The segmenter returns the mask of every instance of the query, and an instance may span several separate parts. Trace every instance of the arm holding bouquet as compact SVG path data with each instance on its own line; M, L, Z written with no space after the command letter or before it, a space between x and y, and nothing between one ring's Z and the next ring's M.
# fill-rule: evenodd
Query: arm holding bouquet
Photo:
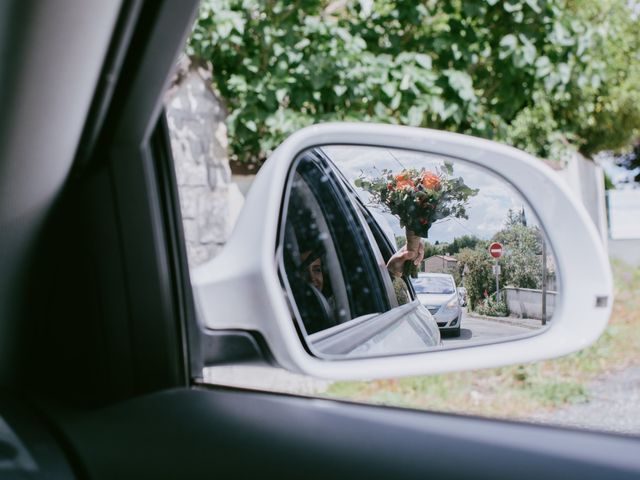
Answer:
M476 195L478 191L467 186L461 177L453 178L453 166L445 161L443 166L433 170L419 169L405 169L398 173L383 169L381 176L373 178L357 178L355 185L369 192L374 203L383 207L399 219L401 227L406 229L406 248L403 254L403 274L417 277L417 267L423 259L421 257L424 253L424 246L421 238L427 238L430 227L437 221L447 218L467 218L466 209L469 197ZM395 260L393 268L397 273Z
M387 264L387 268L391 276L393 288L399 305L403 305L410 302L410 297L407 286L402 278L406 265L408 264L415 268L419 266L423 259L424 255L424 244L421 240L418 245L417 256L405 246L404 246L390 258Z
M412 261L414 266L419 266L424 257L424 242L419 242L417 253L417 255L413 252L409 250L404 246L390 258L387 263L387 267L392 277L401 277L403 274L404 266L406 262Z

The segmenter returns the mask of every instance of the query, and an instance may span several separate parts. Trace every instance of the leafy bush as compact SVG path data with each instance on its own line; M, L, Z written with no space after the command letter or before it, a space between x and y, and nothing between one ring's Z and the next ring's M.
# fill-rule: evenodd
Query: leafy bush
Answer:
M500 281L501 285L508 285L518 288L540 289L542 284L542 233L537 226L530 227L525 225L526 219L517 212L509 211L504 228L498 232L492 237L491 242L500 242L504 247L503 255L497 262L501 269ZM488 242L478 241L474 249L464 248L457 255L459 273L464 275L464 286L467 290L469 306L470 310L479 312L496 310L487 305L485 297L495 294L495 277L491 267L496 263L488 254ZM484 313L482 314L502 316L502 313ZM503 309L496 306L498 312L506 311L506 304ZM547 270L546 274L551 275Z
M509 315L507 304L503 301L498 301L491 297L487 297L478 307L477 305L475 312L481 315L488 316L501 317L505 317Z
M495 234L492 240L503 244L507 250L501 259L502 271L501 282L505 285L509 285L520 288L540 289L542 285L542 233L538 227L529 227L520 224L516 224L507 227Z
M482 241L475 249L466 248L461 250L457 256L459 266L464 273L464 277L463 285L467 291L469 310L475 310L476 306L484 297L485 293L490 294L495 291L495 281L492 272L492 261L487 252L488 244Z
M566 149L566 138L587 154L626 145L640 124L640 90L637 85L640 61L637 56L640 32L626 2L619 0L508 0L458 0L443 2L397 2L378 0L364 2L259 0L204 0L186 52L213 64L214 86L226 100L230 111L228 122L232 160L257 166L285 137L305 125L330 120L374 121L450 130L508 142L541 156L556 158Z

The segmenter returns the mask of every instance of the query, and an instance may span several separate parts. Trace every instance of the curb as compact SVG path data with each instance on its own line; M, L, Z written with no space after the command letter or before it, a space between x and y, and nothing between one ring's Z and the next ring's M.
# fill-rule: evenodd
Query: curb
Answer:
M537 330L543 327L541 321L532 319L521 319L514 317L493 317L474 314L467 312L464 313L470 318L476 318L489 321L525 328L532 330Z

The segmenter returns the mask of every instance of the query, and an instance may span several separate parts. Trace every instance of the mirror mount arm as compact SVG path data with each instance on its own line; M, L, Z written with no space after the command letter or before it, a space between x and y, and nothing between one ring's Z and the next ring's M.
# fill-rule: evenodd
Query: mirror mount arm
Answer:
M202 368L227 365L277 365L263 337L259 332L238 330L214 330L203 328L201 337L200 358L200 368L198 372L194 371L192 377L195 381L202 380Z

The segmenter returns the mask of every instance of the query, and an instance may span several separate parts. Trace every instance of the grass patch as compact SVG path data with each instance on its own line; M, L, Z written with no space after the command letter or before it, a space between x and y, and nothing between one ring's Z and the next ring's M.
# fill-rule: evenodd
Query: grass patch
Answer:
M502 418L525 419L533 413L552 409L574 403L586 402L589 398L588 384L598 377L606 375L640 363L637 353L640 349L640 268L631 267L614 261L615 299L610 323L601 337L589 348L562 358L530 364L422 377L415 377L364 382L336 382L325 392L325 396L363 402Z

